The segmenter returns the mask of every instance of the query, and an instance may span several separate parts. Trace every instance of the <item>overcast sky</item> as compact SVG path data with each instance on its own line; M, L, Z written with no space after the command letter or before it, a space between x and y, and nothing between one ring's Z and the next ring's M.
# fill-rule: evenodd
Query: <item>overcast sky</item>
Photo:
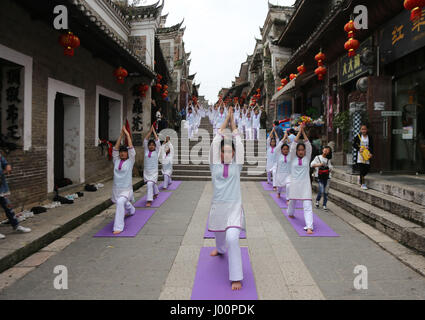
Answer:
M205 95L207 100L211 103L216 101L219 90L223 87L230 87L231 83L239 72L241 63L245 61L248 54L252 54L255 44L254 37L260 38L259 26L263 26L268 10L268 0L165 0L165 7L162 14L169 13L167 21L167 27L180 22L184 17L186 29L184 37L186 51L191 53L191 63L190 70L191 74L196 72L195 83L201 83L200 95ZM292 6L296 0L270 0L271 3L288 6ZM142 0L143 5L154 3L158 0Z

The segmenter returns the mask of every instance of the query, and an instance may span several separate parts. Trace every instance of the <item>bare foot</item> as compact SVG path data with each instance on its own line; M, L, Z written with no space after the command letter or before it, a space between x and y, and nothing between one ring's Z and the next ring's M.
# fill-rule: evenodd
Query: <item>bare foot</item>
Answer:
M146 203L146 207L151 207L152 203L153 202L149 201Z
M281 197L279 193L277 194L277 198L280 198Z
M117 235L123 232L121 231L114 231L113 234L115 235Z
M215 249L210 253L210 256L217 256L222 255L217 251L219 250Z
M237 291L241 290L242 286L242 283L239 281L233 281L232 284L232 289L233 291Z
M278 189L275 187L273 187L273 190L276 191Z
M307 234L313 234L313 233L312 229L307 229Z
M287 215L290 217L288 218L295 219L295 216L293 215Z

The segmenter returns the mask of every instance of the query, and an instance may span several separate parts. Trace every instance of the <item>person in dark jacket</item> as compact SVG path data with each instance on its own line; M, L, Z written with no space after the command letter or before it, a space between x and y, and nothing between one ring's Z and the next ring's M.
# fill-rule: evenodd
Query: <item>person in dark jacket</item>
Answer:
M374 148L373 143L373 139L368 133L368 129L367 125L362 125L359 134L354 138L353 143L353 147L356 151L355 156L355 164L360 172L360 184L362 189L367 190L367 186L365 182L365 176L369 173L370 169L370 160L373 156L373 150ZM370 154L369 159L364 159L364 150L367 149Z
M267 130L267 114L264 107L261 107L261 111L260 122L261 129L263 129Z
M275 120L274 123L274 127L275 131L279 138L279 142L280 141L282 140L284 136L284 132L283 128L279 125L279 121L277 120Z

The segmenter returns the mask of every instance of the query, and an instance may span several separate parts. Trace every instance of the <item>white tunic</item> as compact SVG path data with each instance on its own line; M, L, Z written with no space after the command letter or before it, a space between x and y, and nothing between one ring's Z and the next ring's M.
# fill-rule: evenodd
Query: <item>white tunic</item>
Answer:
M276 186L278 187L282 187L286 186L287 183L290 183L290 155L289 153L286 157L282 154L281 149L283 142L281 141L276 148L278 150L276 154L276 173L275 178Z
M156 145L156 147L155 151L151 152L151 156L149 157L148 141L146 138L144 141L144 147L145 151L144 158L144 181L146 182L151 181L155 183L156 184L158 180L158 166L159 152L161 147L159 139L155 141Z
M119 151L114 148L112 154L113 158L114 170L114 175L112 191L112 195L111 199L113 203L116 203L119 197L126 197L129 201L134 202L133 188L132 181L132 175L136 152L134 148L128 148L128 159L124 161L121 160L119 156ZM121 163L121 168L119 167Z
M215 128L219 129L224 122L226 118L225 112L224 111L222 115L220 112L216 115L216 116L214 124L215 124Z
M210 150L210 165L213 187L213 195L209 218L208 230L212 232L223 232L232 227L239 228L245 230L245 217L242 202L240 180L240 173L243 167L244 151L244 147L241 138L236 130L233 134L236 148L239 152L228 167L228 178L223 177L225 164L219 163L214 163L213 158L214 151L221 153L221 142L223 138L221 134L217 134L212 143ZM216 154L217 159L221 159L220 154Z
M276 157L276 153L279 152L275 145L275 147L271 147L270 142L271 144L271 137L270 135L267 139L267 161L266 168L267 172L271 172L274 168L275 167L277 158Z
M257 115L255 115L255 112L252 116L252 127L256 129L259 129L260 127L260 122L261 112Z
M297 144L295 141L291 143L290 150L290 160L291 180L289 195L288 200L312 200L312 194L310 176L310 162L312 151L312 147L310 141L305 141L306 151L306 155L301 159L297 158L296 151Z
M173 168L174 149L171 143L169 142L164 144L161 148L160 156L160 160L162 165L162 174L170 177L172 176ZM165 148L167 144L170 149L170 151L168 155L166 153Z
M245 122L245 126L247 129L251 129L252 127L252 118L250 118L246 117Z

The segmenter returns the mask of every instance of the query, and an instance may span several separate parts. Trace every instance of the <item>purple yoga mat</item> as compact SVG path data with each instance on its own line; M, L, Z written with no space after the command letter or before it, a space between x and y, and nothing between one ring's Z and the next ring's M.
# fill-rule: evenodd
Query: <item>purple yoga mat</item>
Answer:
M207 224L206 229L204 235L204 239L215 239L215 235L214 232L210 232L208 229L208 221ZM241 229L240 235L240 239L246 239L246 232L242 230Z
M277 194L275 193L270 193L270 195L278 206L282 209L286 209L287 207L286 200L285 196L281 194L281 198L277 198ZM303 208L303 205L301 201L297 201L295 207L297 209Z
M328 225L315 214L313 212L313 228L314 226L313 234L309 235L304 229L305 225L304 214L304 210L295 210L295 219L289 218L287 214L286 210L282 210L282 211L286 218L291 224L292 226L301 237L339 237L339 235L332 230Z
M152 205L151 207L155 208L159 208L172 194L172 192L160 192L157 198L153 200ZM134 205L137 208L145 208L146 206L147 200L146 202L147 196L144 196L144 197L137 201Z
M113 229L114 221L111 222L98 232L94 237L135 237L155 212L157 210L136 210L136 213L132 216L125 218L125 224L124 231L117 235L113 235Z
M273 191L273 187L272 185L267 183L268 182L261 182L261 184L264 190L267 191Z
M168 187L165 191L173 191L177 190L177 189L180 185L183 182L181 181L173 181ZM163 190L163 184L165 183L162 183L159 188L161 189L159 190Z
M255 281L249 258L248 248L245 247L241 248L243 271L242 289L239 291L231 291L231 282L229 281L228 260L227 254L221 256L211 257L210 253L214 248L203 247L201 250L198 262L197 270L192 291L191 300L258 300Z

